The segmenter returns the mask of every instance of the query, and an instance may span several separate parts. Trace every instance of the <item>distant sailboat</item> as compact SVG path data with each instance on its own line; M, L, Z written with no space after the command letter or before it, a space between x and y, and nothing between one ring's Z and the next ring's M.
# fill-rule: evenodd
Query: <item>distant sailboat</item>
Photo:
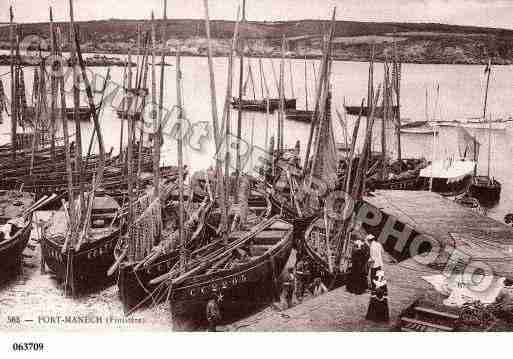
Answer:
M434 153L433 160L428 166L420 171L420 178L423 183L422 187L431 191L439 193L444 196L456 196L466 192L475 173L477 153L480 143L463 128L458 128L459 159L455 159L453 154L450 158L440 159L436 159L435 153L436 146L434 142L433 150ZM470 155L473 159L471 160L467 159ZM434 141L435 142L436 135L434 135Z
M491 119L489 116L488 125L488 148L487 171L487 176L474 176L474 177L469 187L469 194L480 201L483 205L492 205L500 201L501 183L494 178L490 176L491 154L491 132L492 128ZM488 93L491 69L491 62L490 59L484 72L487 73L487 78L483 111L483 119L487 118L486 117Z

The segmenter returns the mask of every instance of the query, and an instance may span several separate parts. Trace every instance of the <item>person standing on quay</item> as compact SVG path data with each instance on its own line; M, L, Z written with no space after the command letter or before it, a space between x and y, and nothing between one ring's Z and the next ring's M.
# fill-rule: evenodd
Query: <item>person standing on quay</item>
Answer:
M387 283L384 277L385 275L383 270L379 270L376 274L376 278L373 282L373 287L371 291L371 296L366 317L367 320L378 322L389 322L389 312L387 294L388 296Z
M383 248L380 242L373 235L369 234L366 238L367 243L369 244L370 252L369 264L370 266L370 279L371 289L375 288L374 282L377 278L377 272L383 269Z
M348 278L346 288L348 292L359 295L364 293L367 289L367 264L369 260L369 249L368 245L358 238L354 242L354 246L351 257L351 267Z

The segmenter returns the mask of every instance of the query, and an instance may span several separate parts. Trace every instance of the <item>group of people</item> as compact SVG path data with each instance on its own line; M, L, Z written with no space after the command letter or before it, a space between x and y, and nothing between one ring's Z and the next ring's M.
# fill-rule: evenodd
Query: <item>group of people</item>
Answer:
M293 303L294 294L300 303L304 297L309 291L312 296L318 296L328 291L327 287L323 283L320 276L316 275L312 269L312 267L309 261L305 259L300 259L296 261L295 267L288 267L282 282L282 289L283 297L285 302L286 308L292 307Z
M387 298L388 294L387 284L383 267L383 248L380 242L372 235L370 234L365 237L365 242L358 238L353 241L354 245L351 257L351 269L348 276L346 287L347 291L359 295L365 293L370 289L371 296L366 317L366 319L378 322L389 322L389 316L388 302Z

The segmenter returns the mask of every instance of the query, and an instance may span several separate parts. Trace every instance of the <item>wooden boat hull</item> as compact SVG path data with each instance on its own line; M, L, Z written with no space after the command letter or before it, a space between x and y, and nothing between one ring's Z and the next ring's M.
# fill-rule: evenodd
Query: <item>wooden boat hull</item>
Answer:
M368 117L370 114L369 107L365 106L363 108L363 112L360 106L344 106L346 111L348 115L358 116L361 112L363 117ZM383 106L377 106L374 111L374 114L375 118L383 118L383 114L384 110ZM393 110L396 114L398 110L398 106L394 106Z
M413 178L393 180L385 180L373 181L371 184L370 180L367 185L370 190L380 189L385 190L419 190L420 188L419 177L415 177Z
M344 282L346 273L342 271L339 276L335 276L330 270L329 266L325 259L324 259L313 249L308 240L308 239L316 221L320 218L314 218L310 224L304 232L299 248L301 253L306 256L310 259L313 266L312 270L312 274L321 278L324 283L331 283L335 284Z
M79 121L90 121L92 117L92 114L88 105L84 107L79 107L78 112L78 117ZM73 121L74 119L74 108L67 108L65 111L67 120ZM97 106L97 110L99 109Z
M477 199L481 204L486 205L491 205L497 203L500 199L501 190L501 186L500 182L479 176L476 176L472 181L469 186L468 192L470 196Z
M0 269L6 269L11 268L19 264L21 260L21 256L29 240L32 226L32 218L27 225L17 233L15 237L7 241L0 242Z
M230 270L190 279L185 281L173 288L170 297L170 305L173 316L179 317L183 316L192 317L204 316L204 308L208 300L210 300L216 291L222 291L224 298L224 303L237 303L241 305L253 305L273 295L275 281L283 270L289 259L293 244L293 238L292 229L286 233L282 240L269 251L255 260Z
M242 100L242 102L237 98L233 98L231 104L233 108L240 109L246 111L267 112L267 100ZM273 112L280 108L280 99L269 99L269 111ZM284 105L285 109L296 109L296 99L284 99Z
M166 298L158 295L159 293L152 294L158 286L148 284L151 280L168 272L177 262L179 258L179 253L173 252L169 254L161 256L156 262L146 267L135 269L136 263L122 263L119 269L118 284L119 296L124 308L125 313L127 313L150 304L154 301L159 302Z
M121 110L117 110L116 113L118 117L118 118L126 120L127 119L130 117L131 117L136 121L140 121L141 119L141 113L139 112L132 114L130 114L126 111Z
M103 238L91 243L85 243L78 252L73 250L62 254L62 245L44 236L42 237L41 242L42 255L46 264L55 274L59 279L63 280L67 277L77 285L84 284L90 287L108 281L107 272L114 261L114 251L120 235L119 228ZM67 273L67 268L68 260L72 261L72 273Z
M445 197L451 197L460 195L468 191L472 179L472 175L467 175L461 180L456 182L448 183L447 179L435 178L434 177L433 182L432 191L440 194ZM429 190L430 186L430 178L418 178L421 184L420 189L423 190Z
M179 259L179 251L173 251L171 253L160 255L155 262L147 266L136 268L138 262L132 263L123 262L120 266L119 271L118 282L119 296L124 308L125 314L155 302L161 302L166 298L155 291L158 285L151 285L150 281L168 272L176 264ZM202 226L198 239L187 245L188 250L194 249L198 246L197 242L202 242L203 238L210 234L206 226Z
M286 119L296 121L305 122L310 123L311 122L314 111L308 110L298 110L290 109L286 111Z

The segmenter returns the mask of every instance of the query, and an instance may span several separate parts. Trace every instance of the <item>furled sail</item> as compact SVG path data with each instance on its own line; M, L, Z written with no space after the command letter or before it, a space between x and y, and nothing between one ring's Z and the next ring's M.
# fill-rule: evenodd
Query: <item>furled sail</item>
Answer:
M326 105L323 117L319 123L319 128L317 133L312 161L311 176L318 181L321 181L327 185L326 191L334 190L337 183L337 168L338 162L336 153L337 153L335 144L333 126L331 119L331 92L326 97Z

